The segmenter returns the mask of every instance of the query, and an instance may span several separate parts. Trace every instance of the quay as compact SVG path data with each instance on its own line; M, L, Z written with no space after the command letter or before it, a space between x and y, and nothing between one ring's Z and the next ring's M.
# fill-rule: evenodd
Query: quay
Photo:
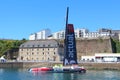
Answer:
M57 64L57 65L62 64L64 63L61 62L3 62L5 63L0 63L0 68L29 68L38 67L42 67L46 66L47 67L51 67ZM106 62L100 63L96 62L98 63L94 62L81 62L77 65L85 67L87 70L120 70L120 62Z

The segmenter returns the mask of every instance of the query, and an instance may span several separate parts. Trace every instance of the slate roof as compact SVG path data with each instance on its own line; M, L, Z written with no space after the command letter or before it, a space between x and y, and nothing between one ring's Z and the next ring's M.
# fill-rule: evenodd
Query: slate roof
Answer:
M58 46L58 42L55 40L32 40L28 41L20 45L20 48L30 48L37 47L35 48L40 47L57 47Z

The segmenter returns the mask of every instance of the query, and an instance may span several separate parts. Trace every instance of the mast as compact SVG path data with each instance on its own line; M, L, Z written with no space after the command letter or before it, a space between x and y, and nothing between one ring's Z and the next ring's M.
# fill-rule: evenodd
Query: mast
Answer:
M77 63L77 59L76 46L76 42L75 37L73 24L68 24L68 19L69 7L67 7L66 20L66 26L65 33L64 46L64 59L63 63L64 67L66 65L79 64Z
M67 7L66 19L66 31L67 31L68 19L69 7Z
M67 57L66 50L66 46L67 48L66 41L67 41L66 37L67 31L68 19L69 7L67 7L66 18L66 19L65 32L65 33L64 46L64 59L63 64L64 66L69 63L68 62L67 60L66 62L68 55Z

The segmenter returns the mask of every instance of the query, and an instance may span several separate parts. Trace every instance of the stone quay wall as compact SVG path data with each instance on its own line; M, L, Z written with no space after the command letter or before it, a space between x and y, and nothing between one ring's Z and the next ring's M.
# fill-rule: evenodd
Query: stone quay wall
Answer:
M58 65L63 63L61 62L7 62L5 63L0 63L0 68L26 68L30 69L28 68L38 67L42 67L46 66L47 67L51 67L57 64ZM112 63L114 62L108 63L100 63L88 62L90 63L84 62L86 63L79 63L79 65L84 67L88 70L120 70L120 63Z
M78 65L83 66L87 69L90 70L120 70L120 63L114 62L110 62L106 63L108 62L101 63L97 63L92 62L88 63L81 63Z

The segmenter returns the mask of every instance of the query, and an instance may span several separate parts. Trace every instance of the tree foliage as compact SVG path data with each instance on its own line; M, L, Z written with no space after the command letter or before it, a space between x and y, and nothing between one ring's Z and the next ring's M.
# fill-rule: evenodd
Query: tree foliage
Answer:
M0 57L2 55L9 50L16 48L20 48L18 47L27 40L24 39L22 40L0 40Z

